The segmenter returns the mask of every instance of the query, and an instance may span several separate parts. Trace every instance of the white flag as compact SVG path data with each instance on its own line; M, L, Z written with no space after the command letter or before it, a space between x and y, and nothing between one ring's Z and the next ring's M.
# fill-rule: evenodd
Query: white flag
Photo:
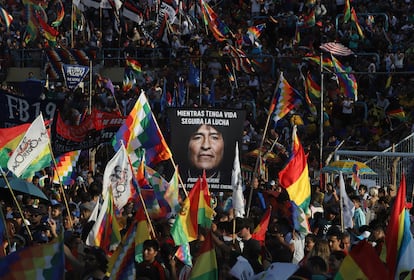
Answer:
M243 193L242 188L242 177L239 156L238 142L236 142L235 155L232 172L232 187L233 189L232 200L234 211L235 218L236 217L244 217L245 213L245 205Z
M351 228L353 228L353 217L355 208L354 204L350 198L348 196L345 189L345 185L343 177L342 172L340 172L339 184L340 188L340 197L342 213L342 217L343 221L344 229Z
M42 114L40 114L33 122L27 130L25 135L20 142L16 149L11 156L9 160L7 165L8 169L14 173L19 178L25 170L30 166L33 161L37 159L38 156L42 154L49 144L49 138L48 133L43 120Z
M131 195L131 191L130 186L132 178L132 172L129 165L128 160L128 156L125 148L123 144L114 156L107 164L104 172L103 181L103 190L102 192L105 197L107 195L109 186L111 186L113 191L114 202L117 208L120 209L127 203Z

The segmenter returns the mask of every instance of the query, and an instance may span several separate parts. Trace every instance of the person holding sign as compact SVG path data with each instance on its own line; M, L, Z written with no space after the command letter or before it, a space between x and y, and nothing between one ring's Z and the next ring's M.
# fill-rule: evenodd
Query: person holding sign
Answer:
M198 128L190 137L188 145L188 156L191 167L189 171L189 177L193 177L191 173L192 169L200 171L205 170L208 177L220 178L220 172L218 168L222 161L224 152L224 141L222 133L214 127L210 125L202 124Z

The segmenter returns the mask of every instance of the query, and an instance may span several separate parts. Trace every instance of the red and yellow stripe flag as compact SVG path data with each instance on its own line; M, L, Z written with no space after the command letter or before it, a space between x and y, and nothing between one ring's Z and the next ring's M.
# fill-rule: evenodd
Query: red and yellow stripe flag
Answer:
M411 272L414 268L414 242L410 228L411 223L410 220L410 216L407 208L406 193L406 185L405 176L403 173L393 207L391 211L390 218L385 236L386 254L386 261L387 267L390 273L388 279L401 279L400 274L407 272Z
M199 191L198 213L198 224L199 224L204 227L211 227L212 221L214 215L214 211L211 206L211 198L206 178L205 169L201 180L201 185Z
M365 240L359 241L359 243L352 247L352 249L348 255L344 259L337 273L334 278L335 280L356 279L391 279L386 277L388 273L384 265L379 258L375 250L370 243Z
M13 20L13 18L4 8L0 7L0 21L6 26L7 30L8 30Z
M136 74L141 73L142 69L141 65L138 61L133 59L129 57L127 57L126 60L126 66L132 69Z
M279 177L280 183L282 187L286 188L291 200L295 202L305 213L309 213L309 204L310 202L311 190L308 170L307 157L297 135L297 128L295 125L292 134L292 147L293 147L289 162L287 164L279 173Z
M259 241L263 247L265 239L267 230L268 230L268 226L270 221L271 213L271 208L269 207L266 211L261 220L259 224L257 225L252 234L252 238Z
M355 8L351 8L351 19L354 23L356 27L358 33L361 38L364 39L365 37L365 36L359 23L357 15L354 9Z
M406 121L406 118L404 110L401 108L396 108L398 109L388 111L385 113L389 116L388 117L397 119L403 122Z
M207 235L199 251L199 254L197 258L193 268L191 272L190 279L193 280L218 280L218 268L216 254L211 234L211 230Z
M30 123L24 124L9 128L1 128L0 131L0 167L5 168L7 167L7 163L9 158L12 153L17 147L23 137L30 126Z
M343 19L345 23L347 23L351 17L351 13L350 0L345 0L344 11L344 15Z

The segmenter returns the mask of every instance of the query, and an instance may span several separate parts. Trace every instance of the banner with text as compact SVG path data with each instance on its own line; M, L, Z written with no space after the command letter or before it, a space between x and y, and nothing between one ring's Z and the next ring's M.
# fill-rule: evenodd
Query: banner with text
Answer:
M205 169L207 180L210 188L218 190L232 190L231 177L234 158L236 141L240 141L242 136L243 126L246 114L245 111L228 109L219 110L208 108L168 108L168 115L171 126L171 142L170 147L179 169L181 177L187 189L192 187L199 177Z
M61 117L60 113L58 111L57 113L52 126L52 135L51 135L53 151L57 154L64 153L70 151L90 148L95 147L103 143L109 143L126 118L118 113L110 113L97 110L93 110L91 114L86 116L79 125L68 125Z
M83 80L85 78L89 71L89 67L88 66L76 65L72 65L64 64L62 65L63 69L63 74L66 85L66 87L70 89L71 90L75 90L78 86Z
M51 120L55 113L59 101L55 100L42 100L30 98L25 97L12 94L5 91L0 91L0 127L4 128L9 127L13 127L25 123L30 123L34 121L41 111L45 120Z

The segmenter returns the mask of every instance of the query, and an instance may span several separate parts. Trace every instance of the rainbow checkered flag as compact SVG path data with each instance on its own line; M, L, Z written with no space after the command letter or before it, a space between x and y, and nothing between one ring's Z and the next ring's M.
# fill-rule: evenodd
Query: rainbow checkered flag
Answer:
M57 240L53 242L44 244L25 247L6 256L0 259L0 279L64 279L64 260L63 241L63 237L59 236Z
M145 150L146 161L148 165L154 164L154 165L162 161L170 159L172 155L170 150L159 128L150 106L144 93L141 93L134 107L131 111L127 118L114 137L112 141L115 151L118 151L121 146L121 141L123 142L131 161L134 166L138 166L139 163L144 150Z
M141 206L136 213L131 225L123 238L121 243L109 259L108 267L109 279L113 280L136 279L135 262L141 262L143 259L143 242L146 240L151 238L150 236L148 224L143 208Z
M113 194L112 189L113 188L109 187L97 219L87 237L86 242L87 246L99 246L108 254L116 249L121 241L120 227L117 221L115 214L114 207L115 209Z
M276 124L278 120L283 118L286 114L296 107L300 102L299 95L298 91L292 87L284 77L282 72L280 75L280 80L275 97L272 99L272 103L270 111L273 115L273 119Z
M108 267L108 272L110 272L110 279L114 280L115 279L119 280L124 279L136 279L135 268L135 263L134 259L135 253L135 238L137 231L137 222L130 226L127 232L123 238L121 243L116 250L112 255L109 260Z
M181 245L180 245L177 250L175 254L175 257L179 260L185 264L189 266L192 266L192 257L190 253L190 248L189 243L185 243Z
M74 150L76 151L71 151L64 154L56 158L56 163L54 175L53 179L53 183L58 184L59 184L59 177L61 182L64 185L70 185L72 180L72 178L76 164L80 154L81 150Z

